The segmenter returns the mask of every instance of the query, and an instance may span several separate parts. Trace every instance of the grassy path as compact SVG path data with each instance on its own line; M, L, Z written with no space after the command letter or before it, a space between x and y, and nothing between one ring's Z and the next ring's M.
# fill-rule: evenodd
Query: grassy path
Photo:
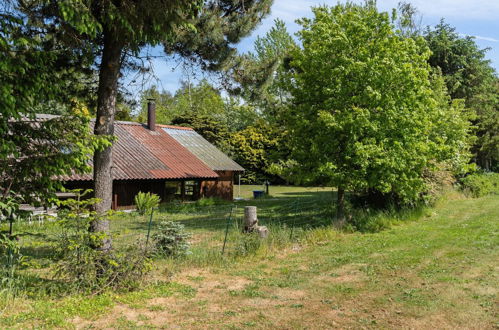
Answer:
M17 301L17 308L0 319L0 327L16 327L141 328L255 328L318 329L334 327L343 328L457 328L493 329L498 327L499 239L499 196L491 196L479 199L464 199L457 197L443 201L418 221L403 224L378 234L343 234L330 230L318 230L312 233L305 244L292 247L275 255L257 256L240 263L206 269L186 269L173 276L173 283L154 286L141 291L119 295L110 294L99 297L72 297L57 301ZM159 277L167 277L162 272Z

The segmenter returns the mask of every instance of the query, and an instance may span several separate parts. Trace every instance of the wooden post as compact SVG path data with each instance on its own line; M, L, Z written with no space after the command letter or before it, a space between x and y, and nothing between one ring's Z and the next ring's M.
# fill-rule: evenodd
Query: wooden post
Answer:
M112 207L113 210L117 210L118 206L118 194L114 194L113 202Z
M245 208L244 215L243 232L247 233L256 232L258 233L261 238L264 238L268 236L268 230L266 226L259 226L258 224L257 213L257 207L255 206L246 206Z
M244 212L244 222L243 231L245 232L249 232L253 231L255 226L257 226L258 222L257 215L257 207L255 206L246 206Z
M185 181L182 181L181 184L181 200L184 201L185 199L185 195L186 197L185 192L186 192L185 187Z

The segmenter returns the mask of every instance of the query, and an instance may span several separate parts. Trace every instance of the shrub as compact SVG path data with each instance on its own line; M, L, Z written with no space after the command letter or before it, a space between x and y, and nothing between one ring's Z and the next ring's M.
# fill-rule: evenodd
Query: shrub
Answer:
M258 253L256 252L262 247L263 241L257 233L239 233L239 238L235 247L234 254L236 256L245 256Z
M356 231L373 233L382 231L388 229L393 225L400 222L411 221L415 221L426 215L428 209L423 205L418 205L413 207L395 208L389 208L384 210L362 209L355 210L352 214L352 217L349 221L344 229L345 231L350 232Z
M56 252L59 259L55 267L55 277L65 281L71 291L99 293L107 289L132 289L138 287L143 277L150 269L150 261L143 249L136 244L120 250L115 249L111 252L103 251L97 248L105 238L104 234L89 231L91 223L96 219L96 213L89 209L99 200L94 198L81 199L89 190L82 194L76 189L77 199L68 199L59 203L63 208L58 212L59 223L61 230L56 242Z
M0 294L5 294L15 296L17 287L19 287L21 283L20 278L17 271L19 267L23 265L24 261L24 257L21 253L20 246L17 238L2 234L0 234Z
M476 173L467 176L460 181L461 185L461 189L466 193L474 197L479 197L484 196L490 194L499 194L499 173Z
M358 231L361 232L379 232L390 228L393 220L388 214L382 211L372 212L361 212L359 211L354 214L345 229L348 232Z
M184 225L177 222L169 221L164 221L159 224L157 233L153 235L153 239L155 243L157 251L161 255L175 257L183 256L187 254L190 246L188 239L192 236L184 231Z
M198 200L195 202L196 206L203 207L207 206L211 206L223 204L227 204L228 203L220 198L214 197L210 197L208 198L202 198Z
M139 213L139 214L143 215L150 212L152 209L158 207L159 203L160 203L160 199L158 195L150 193L150 192L145 193L143 192L139 192L135 197L135 204Z

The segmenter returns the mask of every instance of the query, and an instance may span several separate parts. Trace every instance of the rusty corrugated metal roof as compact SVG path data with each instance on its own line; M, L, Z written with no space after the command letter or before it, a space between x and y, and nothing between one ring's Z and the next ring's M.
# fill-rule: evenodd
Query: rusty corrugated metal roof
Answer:
M205 163L213 170L218 171L245 171L242 167L226 155L216 147L205 139L199 134L193 130L185 129L181 129L174 127L163 127L163 130Z
M126 129L137 140L155 157L168 167L167 169L161 168L156 168L150 172L157 178L215 178L219 176L186 148L179 143L164 131L158 127L155 131L151 131L144 126L140 125L123 125L122 127Z
M165 125L157 125L156 131L151 131L144 125L138 123L117 121L115 125L115 135L117 139L113 146L113 161L112 176L114 180L149 179L185 179L218 178L217 174L202 161L168 134L160 128ZM62 179L65 181L86 180L93 180L92 174L75 174ZM179 126L178 130L191 130Z

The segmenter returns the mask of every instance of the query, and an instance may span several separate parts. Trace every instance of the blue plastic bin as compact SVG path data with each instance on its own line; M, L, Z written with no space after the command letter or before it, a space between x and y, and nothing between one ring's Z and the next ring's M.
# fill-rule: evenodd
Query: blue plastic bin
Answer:
M265 194L266 193L262 190L254 190L253 193L254 198L257 199L255 198L260 198L264 196Z

